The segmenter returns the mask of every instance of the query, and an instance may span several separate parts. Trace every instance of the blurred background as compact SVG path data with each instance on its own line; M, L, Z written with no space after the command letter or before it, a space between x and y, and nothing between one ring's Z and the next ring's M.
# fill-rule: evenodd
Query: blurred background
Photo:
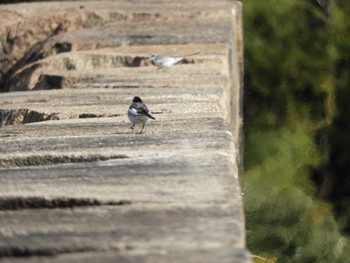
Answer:
M244 115L244 132L245 140L244 167L245 171L242 177L242 186L244 197L248 248L255 256L255 262L338 263L350 262L350 119L350 0L331 1L321 0L243 0L245 60ZM2 0L0 3L31 2L31 1Z
M350 1L292 0L285 1L271 0L244 0L245 89L244 93L245 172L242 181L244 195L248 249L256 255L255 262L279 262L316 263L350 262L350 247L349 243L350 225L350 53Z

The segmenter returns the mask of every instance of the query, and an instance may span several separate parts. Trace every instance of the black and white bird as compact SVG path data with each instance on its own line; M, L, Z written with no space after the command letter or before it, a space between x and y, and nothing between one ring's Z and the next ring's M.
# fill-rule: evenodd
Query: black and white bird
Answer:
M157 54L153 54L146 58L150 61L156 66L160 69L164 69L169 68L172 66L185 59L185 57L192 56L200 53L197 53L199 52L195 53L194 53L183 56L170 56Z
M143 102L140 97L136 96L133 99L131 104L128 110L128 117L132 125L131 129L134 130L135 124L142 124L142 130L141 128L140 134L141 134L145 126L146 122L150 119L155 119L150 113L147 107Z

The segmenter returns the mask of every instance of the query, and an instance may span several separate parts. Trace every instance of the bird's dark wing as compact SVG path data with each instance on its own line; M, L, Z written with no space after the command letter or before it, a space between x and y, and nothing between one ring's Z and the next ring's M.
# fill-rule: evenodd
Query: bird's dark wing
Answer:
M148 117L152 119L156 119L151 115L150 116L149 111L146 105L139 103L141 104L136 105L136 109L138 114L147 116Z

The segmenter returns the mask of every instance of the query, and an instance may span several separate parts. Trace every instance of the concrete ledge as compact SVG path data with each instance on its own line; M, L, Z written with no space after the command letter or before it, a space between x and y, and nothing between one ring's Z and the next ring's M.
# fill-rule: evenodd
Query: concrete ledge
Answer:
M0 31L3 48L1 70L1 91L15 91L0 94L0 101L0 256L2 262L165 262L251 262L245 246L245 232L239 176L241 134L242 58L241 4L233 1L146 1L138 2L123 0L119 1L91 1L57 2L13 5L0 5L0 20L7 24ZM126 113L133 96L140 96L157 120L147 123L143 134L132 133ZM175 55L197 54L166 70L159 70L144 58L152 53ZM4 39L17 39L13 43Z

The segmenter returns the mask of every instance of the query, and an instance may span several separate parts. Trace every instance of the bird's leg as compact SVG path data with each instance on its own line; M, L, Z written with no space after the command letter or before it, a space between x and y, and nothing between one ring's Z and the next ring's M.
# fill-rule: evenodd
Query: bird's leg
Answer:
M141 128L140 134L142 134L142 132L145 126L145 123L143 123L142 130Z
M135 125L135 124L134 122L130 128L132 130L132 134L133 133Z

